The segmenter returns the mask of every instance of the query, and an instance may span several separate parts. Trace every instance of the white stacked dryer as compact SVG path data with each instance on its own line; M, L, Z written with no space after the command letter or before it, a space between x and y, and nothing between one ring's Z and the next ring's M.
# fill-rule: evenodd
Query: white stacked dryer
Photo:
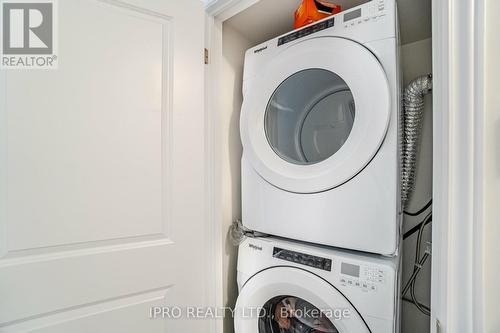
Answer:
M243 147L242 170L242 220L245 227L265 233L297 240L391 256L397 254L400 225L399 154L400 88L398 65L398 37L396 5L394 0L375 0L263 43L247 51L244 66L243 101L240 126Z

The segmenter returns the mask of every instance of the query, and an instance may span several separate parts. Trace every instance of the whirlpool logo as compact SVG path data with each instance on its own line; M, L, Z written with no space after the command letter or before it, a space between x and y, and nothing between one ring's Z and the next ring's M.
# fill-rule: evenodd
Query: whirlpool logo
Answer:
M56 4L55 0L32 0L28 2L19 0L3 0L1 4L2 32L1 68L6 69L52 69L57 68L56 11Z
M262 251L262 247L260 246L255 245L251 243L249 243L249 248L251 248L255 250Z
M266 46L258 48L259 49L254 50L255 55L257 53L259 53L267 49L268 48L267 45Z

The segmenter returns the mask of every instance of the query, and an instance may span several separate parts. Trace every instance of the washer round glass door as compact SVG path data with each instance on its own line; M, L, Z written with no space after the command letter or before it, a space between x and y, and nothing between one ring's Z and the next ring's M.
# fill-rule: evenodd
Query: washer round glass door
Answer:
M286 333L290 332L299 333L339 333L336 327L328 317L326 311L322 310L305 300L299 297L287 295L281 295L272 298L265 303L260 313L259 320L259 333Z
M362 45L346 39L334 37L323 37L304 40L286 48L261 69L258 74L250 79L249 88L245 93L240 123L241 136L245 155L255 170L268 182L284 190L300 193L313 193L328 190L347 182L362 170L374 157L385 137L390 119L390 98L388 82L384 70L374 55Z
M235 331L239 333L311 333L369 333L370 331L363 319L353 306L337 289L321 278L302 269L291 267L275 267L264 270L252 277L243 287L238 298L235 311Z

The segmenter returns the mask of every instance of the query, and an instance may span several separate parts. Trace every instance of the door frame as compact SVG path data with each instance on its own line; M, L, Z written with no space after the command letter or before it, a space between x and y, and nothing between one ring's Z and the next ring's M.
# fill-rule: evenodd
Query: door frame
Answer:
M226 235L223 234L222 209L218 203L222 200L221 175L218 171L222 168L221 157L221 152L218 146L218 137L219 125L221 120L219 112L222 108L219 87L222 79L221 75L223 58L222 51L222 26L224 21L246 9L261 0L202 0L205 4L206 11L205 22L205 46L206 50L205 87L205 166L205 184L207 200L206 214L207 256L207 298L210 305L218 309L225 308L224 299L224 263ZM222 333L224 328L224 322L222 318L217 318L210 323L210 333Z
M459 0L455 1L432 1L433 75L434 86L433 93L433 160L433 240L431 333L458 332L461 326L475 332L482 332L485 325L484 247L483 242L486 225L483 201L486 178L484 171L485 162L484 119L486 111L483 81L485 77L484 59L486 55L484 44L484 34L485 0L474 1ZM211 54L206 78L207 110L206 143L215 143L217 123L218 119L216 110L221 109L217 94L217 86L221 81L220 73L222 58L222 22L261 0L205 0L207 16L206 44ZM207 150L207 179L211 180L207 187L207 193L210 197L208 223L212 239L211 256L215 264L214 291L217 306L222 306L222 295L224 291L222 276L223 235L219 209L215 204L220 196L220 177L216 172L220 167L215 146L211 145ZM213 328L214 332L222 332L222 322L218 321Z
M467 1L433 1L433 90L434 149L433 184L433 216L432 308L431 327L432 333L466 331L483 332L485 328L485 255L483 242L486 228L484 200L486 155L484 134L486 130L485 117L487 110L485 106L484 83L486 72L484 61L486 55L485 44L485 4L488 0Z

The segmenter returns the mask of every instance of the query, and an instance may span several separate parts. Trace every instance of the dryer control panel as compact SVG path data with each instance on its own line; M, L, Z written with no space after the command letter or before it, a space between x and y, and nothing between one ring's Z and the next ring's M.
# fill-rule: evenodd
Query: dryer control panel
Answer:
M278 38L278 46L291 42L295 40L309 35L329 28L333 27L335 23L335 16L328 19L321 21L318 23L314 24L293 32L282 37Z
M366 6L362 6L352 10L347 10L343 15L343 24L344 28L349 28L360 24L378 20L386 16L385 5L385 0L373 0Z
M278 38L277 45L278 47L285 44L321 31L334 27L337 23L345 28L349 28L365 22L377 21L386 15L386 11L385 0L374 0L369 3L349 9L345 11L302 28L294 31Z

